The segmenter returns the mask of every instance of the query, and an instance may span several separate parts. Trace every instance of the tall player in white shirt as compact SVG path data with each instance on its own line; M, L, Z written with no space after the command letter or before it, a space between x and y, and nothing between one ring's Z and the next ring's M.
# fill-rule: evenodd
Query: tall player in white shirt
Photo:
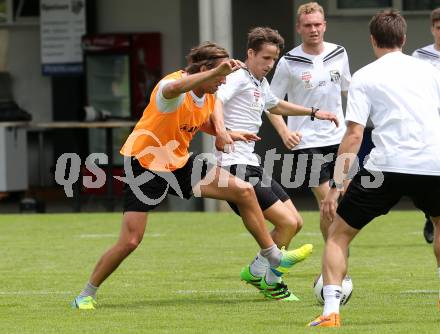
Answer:
M434 43L421 48L415 50L412 55L417 58L428 62L440 70L440 7L431 12L430 18L431 20L431 32L434 39Z
M430 19L431 17L431 32L434 39L434 43L418 49L414 51L412 55L417 58L428 62L440 70L440 7L431 12ZM428 243L432 243L434 238L434 228L429 216L426 216L425 226L423 232L425 239Z
M230 130L257 134L262 123L261 117L264 110L268 110L268 116L281 115L312 117L319 119L330 120L338 124L336 115L330 112L313 110L309 108L289 103L274 96L265 77L272 69L284 44L283 38L274 29L258 27L251 30L248 35L248 47L246 67L227 77L226 83L220 87L217 93L217 107L221 106L223 110L225 127ZM276 244L280 247L288 247L293 236L301 229L302 219L289 197L284 190L270 175L266 175L254 151L254 141L244 142L234 143L234 151L226 153L216 150L218 164L240 178L250 182L253 186L260 206L266 219L270 221L275 227L271 234ZM272 299L293 301L298 300L281 280L279 273L272 271L268 266L267 260L259 253L251 265L245 266L240 273L241 279L255 286L267 297ZM300 135L289 131L285 123L273 124L278 132L283 135L292 146L298 144L300 140ZM311 245L306 245L294 251L299 255L294 262L302 261L311 251ZM237 207L230 203L235 212L239 214ZM325 122L334 127L330 122Z
M341 121L343 116L341 92L346 93L351 79L347 54L344 47L323 41L326 25L323 8L314 1L300 6L297 12L297 21L296 28L302 39L302 44L290 51L280 59L271 83L271 89L278 98L283 99L287 95L289 102L294 102L306 106L312 106L325 109L335 113ZM308 162L305 179L306 185L310 187L319 205L329 190L328 182L333 175L334 161L338 147L345 131L345 124L337 128L326 122L313 122L307 117L288 117L288 126L291 131L300 131L302 135L301 143L293 148L297 159L301 155L308 155ZM326 238L329 222L321 219L320 226L324 239Z
M323 314L308 326L327 327L340 327L339 310L342 280L347 271L348 263L347 255L350 242L373 218L386 214L404 195L410 197L416 206L430 216L435 226L434 237L434 251L440 276L440 81L440 74L430 65L401 53L406 36L406 22L399 12L392 10L386 10L375 15L370 23L371 42L374 53L378 59L355 73L349 90L346 115L347 129L339 148L332 187L322 204L321 214L333 221L329 229L322 262L322 270L324 281L323 295L325 302ZM343 181L348 168L347 159L353 161L360 147L365 126L369 117L374 125L372 140L375 145L365 166L352 180L336 210L336 202L344 188Z

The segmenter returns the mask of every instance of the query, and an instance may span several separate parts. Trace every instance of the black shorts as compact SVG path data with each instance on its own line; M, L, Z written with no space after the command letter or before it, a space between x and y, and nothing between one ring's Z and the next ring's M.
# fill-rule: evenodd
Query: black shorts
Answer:
M411 198L416 207L423 211L427 215L435 217L440 216L440 176L419 175L387 172L382 172L383 177L383 181L381 185L375 185L369 182L380 181L377 177L377 172L370 172L362 168L351 182L337 209L337 213L351 226L356 229L361 229L376 217L388 213L391 208L400 200L402 196L407 196Z
M317 187L333 178L334 167L339 146L338 144L329 146L294 150L293 152L295 156L293 173L295 174L295 180L304 177L304 181L302 184L308 187Z
M245 165L239 165L223 166L222 168L229 171L233 175L252 184L260 207L263 212L279 200L284 202L290 199L289 195L285 191L280 184L265 174L263 168L259 166ZM240 215L238 208L234 203L228 202L229 205L236 214Z
M160 172L148 170L141 166L137 159L132 157L128 158L133 174L134 178L137 178L144 173L144 178L141 182L135 181L129 181L124 184L124 191L123 208L124 212L147 212L157 207L166 197L169 194L188 199L193 196L193 186L206 176L207 171L216 166L208 164L206 160L197 158L192 155L184 166L172 172ZM130 179L126 169L125 171L125 177ZM128 183L132 183L131 187Z

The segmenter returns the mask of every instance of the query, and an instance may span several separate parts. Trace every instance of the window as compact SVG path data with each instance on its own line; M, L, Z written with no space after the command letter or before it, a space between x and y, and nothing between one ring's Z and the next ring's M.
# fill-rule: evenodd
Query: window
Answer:
M13 7L13 13L12 18L13 22L28 22L29 20L34 21L40 16L40 0L12 0L13 4L12 9Z
M40 15L40 0L0 0L0 24L33 23L38 23L38 19Z
M39 16L40 8L39 0L14 0L13 3L13 8L14 18L16 19L22 17L37 17Z
M328 11L330 15L372 15L376 13L381 9L392 8L402 11L405 15L410 14L423 14L428 13L433 9L440 7L440 0L363 0L330 0L328 3Z
M402 3L402 9L405 11L413 11L428 10L432 10L436 8L440 7L440 0L420 0L416 1L412 0L403 0Z
M388 7L392 7L392 0L372 0L374 1L368 0L337 0L337 7L340 9L347 9L354 8L358 9L363 8L375 8Z

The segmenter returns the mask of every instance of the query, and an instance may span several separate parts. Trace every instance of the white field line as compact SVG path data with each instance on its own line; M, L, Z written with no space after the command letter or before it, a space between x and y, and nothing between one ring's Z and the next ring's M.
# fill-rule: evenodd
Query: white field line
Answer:
M440 292L437 290L406 290L399 293L404 294L437 294Z
M29 291L0 291L0 296L6 296L19 295L23 296L42 295L65 295L74 294L74 291L57 291L31 290ZM232 294L230 293L239 294L255 294L255 291L251 290L178 290L174 293L185 295L196 294ZM440 292L437 290L406 290L399 293L404 294L437 294Z
M78 236L80 237L78 238L111 238L119 236L116 234L82 234Z
M75 292L71 291L48 291L40 290L42 291L35 290L31 290L29 291L0 291L0 296L4 296L19 295L23 296L40 295L64 295L75 294Z

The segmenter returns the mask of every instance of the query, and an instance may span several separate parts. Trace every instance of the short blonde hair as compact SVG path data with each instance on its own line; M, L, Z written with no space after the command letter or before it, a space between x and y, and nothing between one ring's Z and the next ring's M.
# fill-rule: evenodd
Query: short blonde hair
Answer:
M431 13L430 18L431 16L431 21L433 27L437 21L440 21L440 8L438 8L434 9Z
M321 13L325 18L325 15L323 7L321 6L316 2L309 2L298 7L297 14L297 21L299 21L300 16L303 14L309 14L317 12Z

